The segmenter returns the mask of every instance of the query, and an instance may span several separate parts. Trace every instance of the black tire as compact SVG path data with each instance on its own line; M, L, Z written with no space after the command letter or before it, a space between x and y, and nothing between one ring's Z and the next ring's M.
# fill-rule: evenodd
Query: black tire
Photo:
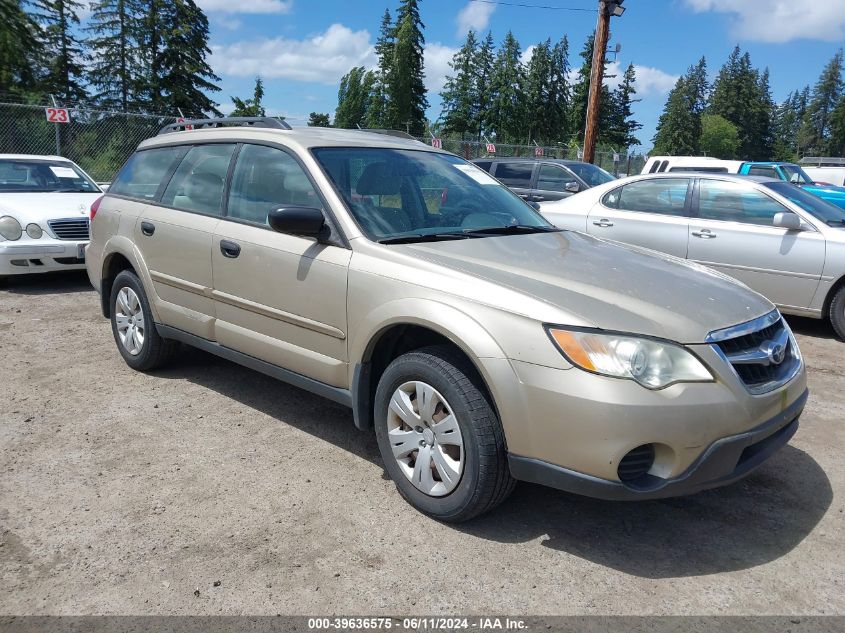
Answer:
M456 523L468 520L490 510L504 501L514 488L515 482L509 470L503 429L477 371L464 356L449 346L433 346L407 353L394 360L385 371L378 384L375 399L375 427L379 448L387 471L402 496L414 507L437 520ZM415 380L422 381L434 387L448 402L457 420L463 438L464 456L463 472L457 487L445 496L430 496L414 486L402 471L393 454L388 436L388 407L393 394L403 383Z
M157 332L146 294L140 280L133 271L125 270L117 275L112 286L110 297L110 318L113 334L118 350L125 361L131 368L142 372L154 370L167 364L178 346L177 342L162 338ZM134 355L129 352L120 341L115 315L118 294L122 288L129 288L137 295L142 309L145 327L143 344L138 354Z
M831 301L829 312L829 318L835 332L841 340L845 340L845 286L841 286L838 290Z

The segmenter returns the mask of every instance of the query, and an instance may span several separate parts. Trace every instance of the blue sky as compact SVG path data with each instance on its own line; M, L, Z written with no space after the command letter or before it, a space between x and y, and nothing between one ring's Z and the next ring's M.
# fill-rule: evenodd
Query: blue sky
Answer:
M626 0L626 15L612 20L611 46L620 43L619 65L636 64L639 76L638 85L642 101L636 105L636 116L645 126L639 137L647 150L667 93L685 69L704 54L714 76L736 43L750 52L754 65L769 67L775 100L782 100L790 90L815 82L824 65L845 42L845 0ZM262 76L266 85L265 106L274 114L285 114L293 124L304 124L310 111L334 113L338 79L354 65L374 65L373 45L384 8L396 9L397 0L196 0L208 13L211 26L212 67L221 78L222 92L214 96L224 111L231 107L229 95L250 96L256 74ZM553 41L567 34L571 43L573 65L578 66L577 54L595 25L596 13L587 11L567 11L488 4L463 0L421 0L421 14L426 27L426 82L430 90L430 119L440 115L439 91L449 70L448 63L469 28L492 31L497 44L510 28L524 48L551 37ZM514 3L592 9L597 6L596 0L509 0Z

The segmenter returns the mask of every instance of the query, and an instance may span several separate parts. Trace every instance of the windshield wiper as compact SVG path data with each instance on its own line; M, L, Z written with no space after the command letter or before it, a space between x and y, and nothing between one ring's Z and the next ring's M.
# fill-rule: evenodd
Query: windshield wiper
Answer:
M548 232L559 232L561 229L554 227L542 226L522 225L516 224L506 226L488 227L473 229L464 231L464 234L471 235L495 235L518 234L545 233Z
M463 232L449 232L445 233L419 234L397 236L378 240L380 244L392 244L415 243L465 239L474 237Z

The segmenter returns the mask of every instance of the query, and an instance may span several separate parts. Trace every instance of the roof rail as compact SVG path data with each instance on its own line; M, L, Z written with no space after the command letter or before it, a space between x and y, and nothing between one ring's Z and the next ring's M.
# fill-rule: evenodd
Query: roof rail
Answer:
M287 122L282 119L273 117L219 117L221 118L201 119L189 119L171 124L164 127L159 131L158 135L182 131L188 129L215 128L229 126L242 126L268 128L291 130L291 126Z
M386 129L377 129L359 128L357 131L379 134L389 136L406 139L413 140L418 140L417 138L410 134L406 132L398 130Z

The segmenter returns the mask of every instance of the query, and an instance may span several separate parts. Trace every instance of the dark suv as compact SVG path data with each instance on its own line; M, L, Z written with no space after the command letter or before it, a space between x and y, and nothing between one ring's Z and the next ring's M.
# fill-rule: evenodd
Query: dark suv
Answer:
M583 190L614 180L614 176L606 171L592 164L578 161L538 158L485 158L472 161L498 179L524 199L530 202L538 202L558 200L568 197Z

